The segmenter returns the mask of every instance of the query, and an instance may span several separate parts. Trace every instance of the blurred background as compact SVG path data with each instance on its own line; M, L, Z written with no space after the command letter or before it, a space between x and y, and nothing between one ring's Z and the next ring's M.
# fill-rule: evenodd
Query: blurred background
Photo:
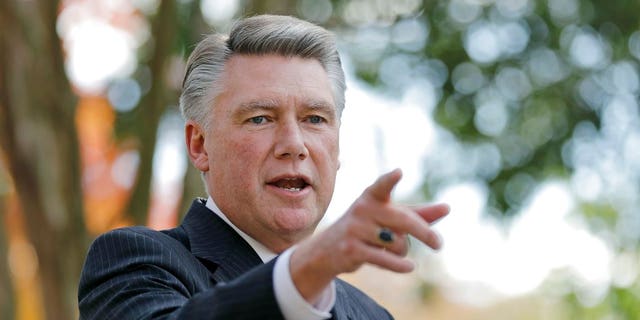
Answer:
M183 146L183 123L176 107L186 58L205 33L227 31L234 18L261 13L290 14L315 22L336 33L348 80L347 105L342 120L341 163L335 195L322 227L334 221L376 176L397 166L404 170L404 178L393 194L396 202L449 202L451 215L435 226L445 238L445 247L437 254L415 242L410 249L417 271L405 276L369 267L343 277L370 293L399 319L640 319L640 120L639 115L640 1L535 0L253 0L3 0L0 5L0 319L77 319L76 287L84 256L92 238L110 229L135 223L163 229L176 225L193 197L205 195L198 174L188 163Z

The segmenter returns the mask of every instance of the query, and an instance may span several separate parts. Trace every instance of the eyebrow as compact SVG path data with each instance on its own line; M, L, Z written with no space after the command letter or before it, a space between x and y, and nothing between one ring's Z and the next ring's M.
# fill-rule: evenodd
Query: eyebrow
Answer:
M338 112L335 106L327 101L322 99L312 99L305 102L304 106L305 112L309 112L316 113L321 115L330 122L339 121Z
M239 107L237 111L238 114L243 114L252 112L256 110L272 110L277 108L280 104L277 100L271 99L263 99L259 100L255 100L243 103ZM306 109L322 111L330 113L336 111L334 105L322 99L311 99L304 102L303 107Z
M305 107L311 109L321 110L328 111L337 111L334 109L336 109L334 105L324 100L318 100L314 99L305 103Z
M269 110L277 108L278 104L278 102L272 99L265 99L261 100L255 100L244 103L241 104L238 110L239 113L245 113L250 112L257 109Z

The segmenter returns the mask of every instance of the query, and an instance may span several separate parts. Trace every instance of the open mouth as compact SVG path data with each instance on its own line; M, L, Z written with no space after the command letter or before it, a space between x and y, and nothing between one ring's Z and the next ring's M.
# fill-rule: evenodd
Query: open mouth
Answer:
M304 178L298 177L294 177L292 178L280 178L268 183L268 184L285 190L291 192L298 192L304 189L309 185Z

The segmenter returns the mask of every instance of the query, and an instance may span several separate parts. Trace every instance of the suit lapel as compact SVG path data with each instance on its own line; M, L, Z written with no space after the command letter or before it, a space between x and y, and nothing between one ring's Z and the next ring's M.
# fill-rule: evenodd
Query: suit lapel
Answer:
M243 238L239 235L226 223L219 217L205 206L205 199L196 199L187 213L182 224L188 236L192 253L206 265L213 274L213 278L218 282L227 282L245 273L262 262L257 254Z

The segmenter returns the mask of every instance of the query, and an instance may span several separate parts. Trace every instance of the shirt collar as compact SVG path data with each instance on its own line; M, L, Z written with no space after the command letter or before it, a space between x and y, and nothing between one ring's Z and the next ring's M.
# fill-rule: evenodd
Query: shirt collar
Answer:
M265 263L271 260L277 256L277 255L262 244L241 230L229 220L216 204L213 199L209 196L206 203L206 207L208 208L236 231L252 248L258 255L263 262Z

